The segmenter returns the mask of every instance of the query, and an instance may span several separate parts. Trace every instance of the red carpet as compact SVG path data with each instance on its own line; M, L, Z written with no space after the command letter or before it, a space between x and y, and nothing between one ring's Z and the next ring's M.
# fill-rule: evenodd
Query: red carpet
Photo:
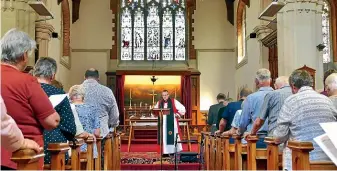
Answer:
M158 145L154 144L132 144L131 147L130 152L127 152L127 144L122 144L121 147L121 170L161 170L159 169L168 170L174 170L174 164L173 159L166 159L163 161L167 161L162 166L162 168L160 164L156 164L156 162L160 161L160 154L157 153ZM178 165L178 169L181 170L200 170L200 167L201 168L199 163L179 163ZM198 147L196 144L192 144L192 151L198 152ZM183 143L183 147L184 151L187 151L188 147L188 145Z
M131 144L130 152L157 152L157 148L158 148L157 144ZM127 149L128 145L126 144L122 144L121 147L121 152L127 152ZM198 150L198 146L195 144L191 144L191 146L192 150L190 151L197 152ZM183 144L183 150L186 151L188 150L188 146L187 144Z

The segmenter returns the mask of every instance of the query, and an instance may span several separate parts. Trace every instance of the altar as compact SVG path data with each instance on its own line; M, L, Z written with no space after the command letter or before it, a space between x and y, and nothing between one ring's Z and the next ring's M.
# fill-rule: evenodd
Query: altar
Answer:
M131 144L132 144L132 140L134 136L134 132L136 129L149 130L154 130L158 131L157 128L158 128L157 125L158 120L157 118L152 116L153 117L142 117L138 118L136 117L132 117L128 119L126 119L126 122L128 122L130 126L129 130L128 145L128 152L130 152ZM185 131L187 133L188 147L188 151L192 150L191 149L190 136L189 126L189 122L191 122L191 119L179 119L179 125L181 129L182 127L182 131L185 135Z

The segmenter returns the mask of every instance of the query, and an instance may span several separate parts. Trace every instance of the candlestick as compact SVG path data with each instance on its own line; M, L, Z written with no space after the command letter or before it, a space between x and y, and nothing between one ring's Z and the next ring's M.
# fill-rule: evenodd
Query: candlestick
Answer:
M130 92L129 99L130 97L129 104L129 109L132 109L132 89L130 87Z

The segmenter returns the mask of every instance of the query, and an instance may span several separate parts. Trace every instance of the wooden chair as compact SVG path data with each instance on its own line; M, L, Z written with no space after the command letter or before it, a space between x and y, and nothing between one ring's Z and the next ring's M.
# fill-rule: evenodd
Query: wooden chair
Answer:
M275 142L274 138L270 137L266 137L265 136L264 141L267 145L267 170L282 170L282 152L279 151L279 145L275 143Z
M314 148L312 143L310 142L290 141L288 142L288 146L292 151L292 169L295 170L337 170L337 167L333 162L329 161L310 161L309 158L309 152L313 150Z
M256 144L259 139L259 137L257 136L247 136L246 140L247 142L247 169L250 170L266 170L267 160L267 149L263 148L256 148Z
M11 159L13 162L17 163L17 170L39 170L39 160L45 156L42 150L40 153L35 152L34 150L28 149L22 149L24 150L19 150L15 152L13 152Z
M48 146L47 150L50 151L51 155L51 161L50 165L45 165L44 167L47 171L47 169L54 170L66 170L66 165L65 154L66 153L70 150L70 148L68 143L49 143ZM69 168L67 169L68 171L69 169Z

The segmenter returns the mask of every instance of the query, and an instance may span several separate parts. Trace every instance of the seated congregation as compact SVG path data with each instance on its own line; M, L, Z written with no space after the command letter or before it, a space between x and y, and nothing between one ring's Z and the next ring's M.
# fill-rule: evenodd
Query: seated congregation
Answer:
M119 123L119 113L114 95L110 89L98 83L99 74L97 70L93 69L87 70L85 74L85 80L82 84L71 87L68 93L64 92L61 85L54 81L57 69L57 63L53 58L47 57L40 57L33 69L28 74L23 72L27 66L28 58L28 53L36 48L36 42L25 33L16 29L12 29L3 36L1 43L1 158L1 170L8 170L16 169L23 170L120 170L120 134L115 130ZM53 95L58 100L50 100Z
M295 70L289 77L283 76L276 79L274 86L275 90L270 86L271 82L271 78L269 70L265 69L259 69L256 74L255 82L258 89L255 93L244 87L240 93L240 100L226 104L224 94L219 94L217 98L219 103L211 106L209 113L208 122L211 132L201 132L201 139L204 145L204 151L205 169L210 170L266 170L337 170L337 167L316 142L315 138L325 133L320 123L332 123L336 122L337 112L336 108L337 78L337 71L333 70L326 71L324 78L325 89L322 93L316 92L313 88L313 79L307 71L303 70ZM219 112L214 112L216 107Z

